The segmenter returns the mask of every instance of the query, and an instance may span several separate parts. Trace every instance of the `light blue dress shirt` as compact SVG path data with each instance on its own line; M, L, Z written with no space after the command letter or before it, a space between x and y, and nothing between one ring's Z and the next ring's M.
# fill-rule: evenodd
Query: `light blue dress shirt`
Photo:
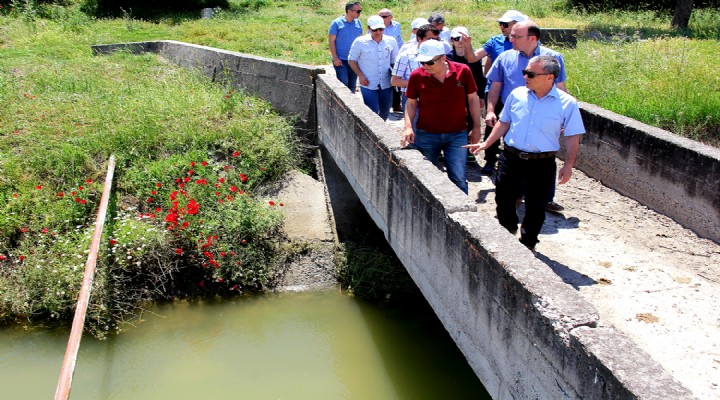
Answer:
M396 39L398 49L401 48L404 44L401 33L401 24L395 21L391 21L391 25L385 28L384 34L392 37Z
M359 67L369 82L367 86L362 85L360 86L373 90L386 89L391 87L390 81L391 75L391 65L396 59L398 52L397 44L395 39L387 35L383 35L382 40L378 43L373 40L370 34L366 34L357 38L353 43L349 55L348 60L357 62Z
M534 92L524 86L514 89L509 96L499 117L500 121L511 125L503 140L505 144L525 152L541 152L558 151L560 147L559 139L561 130L564 129L563 136L572 136L585 133L584 126L576 99L570 95L557 89L554 84L551 90L544 98L538 99Z

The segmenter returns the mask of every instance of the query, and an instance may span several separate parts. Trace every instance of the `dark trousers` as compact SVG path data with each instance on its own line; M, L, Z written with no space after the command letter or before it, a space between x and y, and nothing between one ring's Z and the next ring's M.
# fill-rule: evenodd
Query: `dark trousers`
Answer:
M516 209L516 200L525 192L525 214L521 228L521 242L529 247L533 247L538 241L538 236L545 220L545 206L551 189L554 185L556 169L555 157L530 160L522 159L506 150L500 155L496 184L496 210L498 219L501 225L509 231L513 232L517 231L519 220Z
M486 165L490 164L494 164L498 161L499 147L502 140L496 140L489 148L484 151L484 160L486 161ZM495 109L495 114L499 117L500 113L503 109L504 104L499 99ZM487 140L490 135L492 131L493 127L487 126L486 127L483 140ZM488 93L486 92L484 98L487 110Z

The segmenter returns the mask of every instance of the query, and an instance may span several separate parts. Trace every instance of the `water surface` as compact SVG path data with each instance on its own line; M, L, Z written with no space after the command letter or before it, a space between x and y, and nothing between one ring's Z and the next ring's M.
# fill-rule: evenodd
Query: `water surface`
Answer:
M412 309L389 308L365 303L334 290L324 292L272 294L244 297L222 302L179 302L156 306L134 326L105 341L98 341L86 335L82 341L72 388L71 399L274 399L489 399L482 386L432 312L423 305ZM28 331L14 327L0 330L0 399L51 399L54 393L67 340L67 331Z

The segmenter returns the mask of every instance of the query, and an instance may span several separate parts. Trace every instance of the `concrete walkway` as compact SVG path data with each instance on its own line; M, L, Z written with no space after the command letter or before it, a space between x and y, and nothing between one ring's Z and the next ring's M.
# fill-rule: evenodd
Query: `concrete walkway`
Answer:
M566 207L562 214L548 214L536 249L538 258L598 309L602 324L613 325L631 338L700 399L720 399L720 306L717 298L720 288L720 245L699 237L670 219L651 210L575 170L570 183L558 187L556 201ZM490 177L481 175L479 165L469 165L470 197L478 204L479 212L495 216L494 183ZM402 126L401 115L393 113L388 123L397 128L399 141ZM522 217L524 209L522 204L518 210Z

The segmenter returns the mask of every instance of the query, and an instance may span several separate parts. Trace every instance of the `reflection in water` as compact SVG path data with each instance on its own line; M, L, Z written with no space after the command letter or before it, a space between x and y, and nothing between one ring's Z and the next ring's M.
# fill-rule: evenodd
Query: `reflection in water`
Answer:
M219 398L276 399L490 399L461 354L430 310L423 305L422 310L390 309L364 303L332 290L326 292L274 294L239 298L223 302L178 302L155 307L133 328L102 342L84 336L73 382L71 399L212 399ZM51 399L56 386L67 338L67 331L25 331L20 328L0 329L0 399Z

